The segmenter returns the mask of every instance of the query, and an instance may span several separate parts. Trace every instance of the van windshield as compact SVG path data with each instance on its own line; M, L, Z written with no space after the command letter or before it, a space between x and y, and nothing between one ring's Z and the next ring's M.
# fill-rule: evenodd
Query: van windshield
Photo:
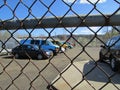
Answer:
M32 39L31 44L39 45L39 40L33 40Z
M46 44L49 45L54 46L54 44L50 41L46 41Z

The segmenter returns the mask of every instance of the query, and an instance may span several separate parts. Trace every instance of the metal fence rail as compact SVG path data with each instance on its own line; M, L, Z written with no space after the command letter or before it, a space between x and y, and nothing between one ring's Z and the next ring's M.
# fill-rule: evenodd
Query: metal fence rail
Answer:
M107 40L112 37L120 34L120 1L118 0L59 0L12 0L10 3L10 0L1 0L0 5L0 89L3 90L47 90L45 89L52 90L107 90L107 89L111 90L115 89L116 90L120 90L120 85L119 72L114 72L109 68L108 64L98 62L99 58L100 45L102 44L104 45ZM65 41L59 46L59 50L56 55L49 58L45 60L44 59L40 60L34 59L27 53L25 53L29 58L18 58L17 60L15 55L11 54L11 50L15 47L22 44L19 42L23 39L27 41L28 40L38 40ZM116 10L114 6L111 14L106 14L100 9L99 5L108 1L108 6L110 3L116 5ZM65 47L67 42L71 42L73 46L69 46L65 52L61 51L61 48ZM84 9L84 4L89 6L88 12L81 14L80 10L82 11ZM57 15L57 11L54 11L56 7L61 11L62 15ZM84 2L83 6L77 6L83 2ZM58 4L62 5L63 7L57 7ZM65 11L60 9L64 7ZM85 34L81 34L82 30ZM109 48L107 53L110 52ZM78 11L75 8L79 9ZM105 8L105 10L109 10Z
M61 17L57 17L57 15L55 19L54 17L52 18L53 17L46 18L40 19L42 18L34 19L22 20L18 20L4 21L0 22L0 26L2 28L0 28L1 30L6 29L11 29L11 30L15 29L19 27L19 29L24 29L22 28L31 29L34 27L37 28L52 28L54 27L59 28L64 26L65 27L77 27L75 26L79 27L92 26L109 26L113 25L114 26L118 26L120 25L119 22L120 24L119 18L120 20L120 15L103 15L105 16L99 15L91 15L86 17L86 15L84 16L78 15L80 16L75 16L63 17L65 18Z

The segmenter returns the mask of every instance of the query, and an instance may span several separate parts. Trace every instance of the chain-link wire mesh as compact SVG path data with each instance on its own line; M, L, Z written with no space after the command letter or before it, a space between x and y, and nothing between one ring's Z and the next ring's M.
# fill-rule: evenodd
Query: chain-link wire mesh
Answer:
M120 13L120 0L1 0L0 3L0 89L3 90L47 90L45 89L54 90L108 90L120 90L119 67L119 47ZM15 51L13 49L18 46L23 48ZM47 59L42 58L47 56ZM100 63L102 62L108 62L106 63ZM26 55L27 57L22 58ZM26 45L27 47L23 47ZM31 57L34 56L35 58Z

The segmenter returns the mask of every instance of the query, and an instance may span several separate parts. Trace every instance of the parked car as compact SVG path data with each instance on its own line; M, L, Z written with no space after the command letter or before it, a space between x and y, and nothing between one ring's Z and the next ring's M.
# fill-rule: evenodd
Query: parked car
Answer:
M63 52L67 49L67 45L62 43L61 41L53 40L52 43L61 47L61 51L63 51Z
M59 46L55 45L49 40L35 40L31 39L25 40L26 39L22 40L21 39L20 44L24 45L22 44L31 44L36 45L43 49L44 50L49 50L53 52L55 56L56 54L57 56L57 54L59 50Z
M12 54L16 57L14 58L19 58L24 57L22 58L27 57L32 58L36 58L40 60L41 59L46 59L50 57L52 55L53 55L51 51L45 51L41 49L37 46L35 45L20 45L12 49Z
M69 42L62 41L64 42L61 43L65 43L69 49L72 49L73 47L73 45Z
M107 41L105 45L101 45L101 49L99 53L99 59L101 62L106 61L110 62L110 65L113 71L118 71L119 70L120 62L120 36L116 36L114 37L113 37Z

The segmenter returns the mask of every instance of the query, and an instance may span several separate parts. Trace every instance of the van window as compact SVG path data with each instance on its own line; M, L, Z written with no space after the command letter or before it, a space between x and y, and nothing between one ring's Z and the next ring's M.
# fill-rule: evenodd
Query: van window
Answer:
M33 40L32 39L31 44L39 45L39 40Z
M43 39L41 45L45 45L46 43L46 41L43 41Z
M21 39L20 44L30 44L31 40L22 40Z
M49 41L46 41L46 45L49 45Z
M34 44L37 45L39 45L39 40L35 40Z
M34 40L33 41L32 39L31 44L34 44Z

